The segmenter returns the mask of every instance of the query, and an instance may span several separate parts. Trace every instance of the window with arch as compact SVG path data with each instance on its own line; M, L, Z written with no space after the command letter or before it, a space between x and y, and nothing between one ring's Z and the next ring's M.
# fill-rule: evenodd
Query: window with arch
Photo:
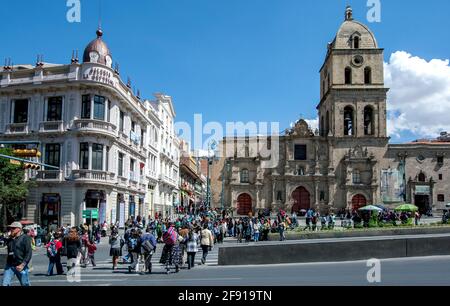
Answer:
M348 85L352 84L352 69L350 67L346 67L345 70L345 84Z
M420 173L419 173L418 177L418 181L421 182L425 182L426 180L426 175L422 172Z
M354 134L354 119L353 108L349 106L346 106L344 110L344 135L347 136L353 136Z
M359 49L360 47L360 38L359 36L355 36L353 40L353 45L354 49Z
M321 116L320 129L320 134L321 136L325 136L325 131L324 118L325 117Z
M243 183L249 183L249 170L247 169L242 169L240 175L240 182Z
M364 110L364 134L367 135L374 135L374 123L373 114L374 116L373 108L369 106L366 106Z
M327 136L329 134L330 130L330 125L331 127L330 122L329 111L327 111L326 114L325 132L325 136Z
M371 84L372 82L372 69L370 67L366 67L364 71L364 83L367 84Z

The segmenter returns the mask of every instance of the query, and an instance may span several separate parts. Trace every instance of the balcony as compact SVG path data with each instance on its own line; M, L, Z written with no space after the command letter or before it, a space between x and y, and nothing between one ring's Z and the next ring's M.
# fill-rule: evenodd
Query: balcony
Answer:
M72 173L72 179L78 181L95 181L112 182L114 181L115 175L114 173L110 173L105 171L93 170L73 170Z
M28 133L28 123L12 123L8 125L7 124L6 134L15 134L22 133L24 134Z
M79 119L81 120L76 120L74 121L75 129L79 131L90 130L94 130L108 132L114 134L116 134L116 126L111 123L99 120L87 119Z
M63 179L63 171L59 170L46 170L44 171L38 171L36 176L36 180L39 181L62 181Z
M49 122L41 122L39 125L39 132L63 132L63 121L53 121Z

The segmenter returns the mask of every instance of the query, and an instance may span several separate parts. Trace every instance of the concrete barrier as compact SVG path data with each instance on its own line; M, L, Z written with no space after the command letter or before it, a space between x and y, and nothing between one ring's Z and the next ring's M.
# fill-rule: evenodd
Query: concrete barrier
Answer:
M450 255L450 234L441 234L439 235L424 235L415 237L411 236L399 237L368 237L347 239L321 240L305 240L301 241L278 243L263 243L254 245L236 246L224 246L219 249L219 265L248 265L290 263L331 262L362 260L373 258L382 259L421 256L446 255Z
M378 236L411 235L439 234L450 233L450 227L435 227L425 228L421 227L413 228L406 228L396 227L398 228L384 229L376 229L354 230L333 231L331 232L327 231L319 232L305 232L289 231L285 232L287 240L318 239L334 238L355 237L373 237ZM279 241L279 234L269 234L269 241Z

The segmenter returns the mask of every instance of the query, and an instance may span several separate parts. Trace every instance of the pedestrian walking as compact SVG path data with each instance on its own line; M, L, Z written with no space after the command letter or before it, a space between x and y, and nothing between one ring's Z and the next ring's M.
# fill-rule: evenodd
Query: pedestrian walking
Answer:
M9 231L6 240L7 249L8 253L3 275L3 286L10 286L14 275L18 278L21 286L30 286L28 265L32 257L31 238L28 236L23 234L21 222L14 222L8 226Z
M253 230L254 236L253 238L254 242L258 242L259 240L261 224L259 220L256 220L258 221L253 224Z
M131 255L131 263L128 268L130 274L133 271L139 272L139 265L141 258L141 246L140 233L138 229L132 229L131 234L129 238L127 243L128 251Z
M152 270L152 262L151 264L152 257L156 250L157 246L157 242L155 237L152 233L152 228L148 227L147 226L146 233L142 234L141 239L141 252L143 255L144 259L145 273L151 274Z
M62 275L64 271L61 262L61 250L63 245L62 244L61 239L59 233L56 233L53 240L51 241L45 246L47 251L47 256L49 259L49 263L47 272L47 276L52 276L53 274L54 266L56 266L57 273L58 275Z
M194 230L190 230L189 235L188 233L187 248L188 260L187 258L188 265L188 269L194 268L195 264L195 256L198 251L199 236Z
M112 256L112 259L113 265L112 269L115 270L117 269L119 257L123 256L122 255L122 249L125 243L123 239L119 234L118 228L114 228L111 233L111 236L109 237L110 251L110 256Z
M286 225L285 224L282 220L278 225L278 228L280 237L280 241L284 241L286 239L285 236Z
M78 231L76 227L73 227L69 232L68 237L67 235L64 239L64 244L66 249L67 263L67 270L68 270L67 274L72 273L75 267L79 265L81 256L81 242L79 234L78 236Z
M206 259L209 251L212 250L214 243L214 239L213 235L209 229L207 223L206 225L205 223L204 228L201 232L201 246L203 253L201 261L203 265L204 264L206 263Z

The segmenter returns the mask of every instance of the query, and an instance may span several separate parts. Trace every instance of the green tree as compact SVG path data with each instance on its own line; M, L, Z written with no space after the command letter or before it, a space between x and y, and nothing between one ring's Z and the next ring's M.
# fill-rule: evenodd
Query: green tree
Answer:
M0 208L1 206L0 215L0 228L4 228L8 222L11 222L14 217L14 212L18 211L21 204L27 197L29 189L33 184L30 182L25 182L25 170L19 165L11 164L9 159L0 157ZM0 148L0 154L12 156L12 149L6 148Z

